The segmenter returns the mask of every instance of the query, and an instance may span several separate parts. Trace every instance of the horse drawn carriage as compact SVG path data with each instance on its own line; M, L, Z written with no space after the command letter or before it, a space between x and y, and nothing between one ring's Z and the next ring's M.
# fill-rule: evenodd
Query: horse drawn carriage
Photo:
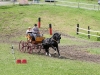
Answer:
M19 43L19 49L22 53L23 52L33 53L33 50L38 49L39 49L38 53L42 48L42 41L46 38L42 36L40 36L35 38L35 39L34 41L34 36L31 36L32 32L31 34L30 32L26 35L27 41L22 41L22 39Z
M38 37L35 38L35 41L33 41L34 39L30 34L30 33L25 37L27 37L27 41L26 42L24 41L20 41L19 44L19 50L22 52L34 53L33 52L34 49L38 49L39 51L37 52L40 52L42 48L45 50L46 54L47 55L51 56L49 52L49 47L51 47L56 51L58 52L59 58L60 56L58 45L60 43L61 35L62 34L56 33L55 32L51 38L46 38L42 36Z

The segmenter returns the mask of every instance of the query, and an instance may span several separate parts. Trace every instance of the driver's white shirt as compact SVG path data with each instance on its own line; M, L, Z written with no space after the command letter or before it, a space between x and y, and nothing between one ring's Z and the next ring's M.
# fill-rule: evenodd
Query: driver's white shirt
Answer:
M32 32L32 30L28 30L30 29L26 30L26 35L28 32Z

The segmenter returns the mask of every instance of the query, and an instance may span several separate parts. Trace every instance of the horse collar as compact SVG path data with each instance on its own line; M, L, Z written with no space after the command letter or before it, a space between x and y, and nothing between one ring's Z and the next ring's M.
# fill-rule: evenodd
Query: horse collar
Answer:
M51 40L53 40L57 42L54 38L51 38Z

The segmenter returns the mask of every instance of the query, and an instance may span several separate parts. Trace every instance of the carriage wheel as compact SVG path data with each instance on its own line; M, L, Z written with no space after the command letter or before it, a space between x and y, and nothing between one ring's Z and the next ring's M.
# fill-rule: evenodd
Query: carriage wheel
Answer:
M42 49L42 45L40 44L34 44L34 48L35 52L40 53L41 49Z
M41 49L43 49L43 46L41 45L39 45L39 49L38 53L40 53Z
M33 53L32 48L32 44L28 42L27 45L27 52L31 54Z
M19 44L19 49L21 52L25 52L27 48L27 43L23 41L20 41Z
M33 49L35 49L35 44L29 43L28 48L29 46L28 53L32 54L33 53Z
M22 41L20 41L19 44L19 49L21 52L22 45Z
M32 46L29 46L28 51L29 54L32 54L33 52Z

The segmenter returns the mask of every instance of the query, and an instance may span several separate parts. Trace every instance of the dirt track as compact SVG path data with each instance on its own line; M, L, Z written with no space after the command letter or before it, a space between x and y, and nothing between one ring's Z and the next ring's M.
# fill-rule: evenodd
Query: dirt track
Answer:
M88 51L87 52L87 48L100 48L100 43L98 42L90 42L85 40L81 40L77 38L69 36L69 35L64 36L68 39L68 38L75 41L81 42L82 43L80 44L85 43L85 45L69 45L63 46L59 46L59 49L61 54L61 58L64 59L77 60L85 61L90 62L100 63L100 55L92 54ZM52 49L52 51L53 51L53 50ZM55 57L55 56L54 55L54 57Z
M87 61L92 62L100 63L100 55L95 55L91 54L86 51L81 49L81 47L75 46L63 46L65 47L60 47L61 51L61 55L66 58L68 59L75 60ZM76 47L76 48L75 49L75 47Z
M87 48L100 48L100 43L98 42L90 42L86 40L84 40L77 38L67 35L64 35L64 37L67 37L65 38L70 39L74 41L76 41L82 43L80 44L85 43L85 45L74 45L76 44L72 45L68 45L62 46L60 44L59 48L61 56L60 58L63 59L78 60L82 61L86 61L91 62L100 63L100 55L91 54L91 53L87 51ZM16 34L18 36L22 34L20 33L21 34L16 33L15 35L3 35L0 36L1 37L0 42L1 43L15 43L13 44L18 45L18 42L20 41L11 41L10 38L15 38L15 36ZM52 56L56 58L57 57L59 56L54 56L53 53L55 51L50 48L50 52L52 55ZM5 39L2 37L6 37L7 40L3 40ZM62 35L63 37L63 34Z

